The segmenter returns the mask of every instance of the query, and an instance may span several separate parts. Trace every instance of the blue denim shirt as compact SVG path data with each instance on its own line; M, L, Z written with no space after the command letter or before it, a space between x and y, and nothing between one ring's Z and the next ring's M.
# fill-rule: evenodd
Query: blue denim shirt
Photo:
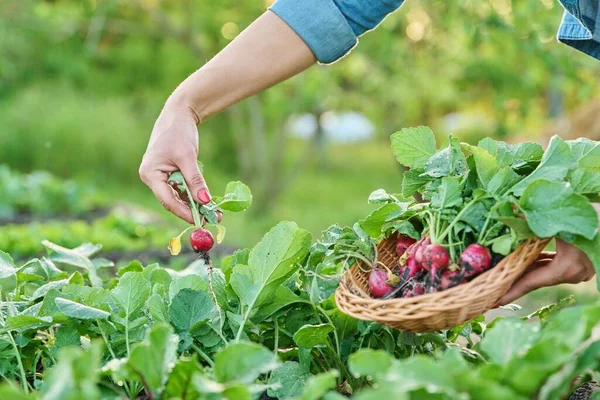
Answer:
M308 45L320 63L327 64L334 62L350 52L358 42L358 37L364 33L375 28L384 18L402 5L405 0L277 0L269 9L280 16ZM558 40L600 60L600 0L559 0L566 10L558 32Z

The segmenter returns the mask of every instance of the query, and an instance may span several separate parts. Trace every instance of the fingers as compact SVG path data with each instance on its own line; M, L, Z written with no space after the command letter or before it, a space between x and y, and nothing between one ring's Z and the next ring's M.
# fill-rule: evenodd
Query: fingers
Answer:
M544 251L540 253L540 254L537 258L537 260L548 259L554 259L556 255L556 252Z
M175 191L166 181L166 174L164 174L164 180L155 178L147 183L150 188L165 209L191 224L195 224L193 218L190 208L178 198Z
M194 200L201 204L206 204L210 202L211 198L207 185L201 173L195 157L191 153L187 156L179 161L178 166L181 172L182 173Z
M550 268L536 268L529 271L515 282L508 292L500 299L499 304L502 305L508 304L517 299L532 291L542 287L551 286L560 283L555 272Z

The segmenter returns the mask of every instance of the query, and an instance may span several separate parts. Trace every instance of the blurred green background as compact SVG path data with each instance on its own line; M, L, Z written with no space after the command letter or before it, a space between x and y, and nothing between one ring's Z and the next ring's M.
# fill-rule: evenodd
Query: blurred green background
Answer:
M433 1L409 0L399 11L389 16L376 30L363 36L352 54L332 66L317 66L290 80L237 105L199 126L201 159L212 194L221 193L229 180L242 180L252 188L255 201L250 211L225 219L228 231L224 247L252 246L278 220L293 220L316 235L332 223L350 224L371 211L366 199L370 192L381 187L394 192L402 174L389 149L389 135L403 127L429 124L441 138L452 132L465 141L475 142L486 136L513 142L529 139L546 143L550 135L599 137L597 96L600 63L555 41L563 10L554 0L513 1L509 0ZM0 5L0 163L9 167L0 172L0 222L0 248L25 256L40 250L39 242L44 236L70 247L87 240L103 242L107 251L139 251L150 248L164 256L168 239L185 225L164 211L139 180L137 172L153 123L169 93L184 79L225 46L270 5L270 0L46 0L1 0ZM96 210L126 202L125 211L106 215ZM53 175L22 175L36 170L47 170Z

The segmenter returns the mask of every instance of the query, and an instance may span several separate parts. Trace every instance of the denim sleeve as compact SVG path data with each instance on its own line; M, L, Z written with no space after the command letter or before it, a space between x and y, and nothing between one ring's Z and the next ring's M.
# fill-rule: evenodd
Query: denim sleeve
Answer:
M600 59L600 11L597 0L559 0L565 9L561 24L557 36L559 41L587 54L597 59Z
M320 63L327 64L332 63L342 57L354 48L358 42L358 37L364 33L375 28L386 16L397 9L403 4L404 0L277 0L269 9L280 17L305 41Z

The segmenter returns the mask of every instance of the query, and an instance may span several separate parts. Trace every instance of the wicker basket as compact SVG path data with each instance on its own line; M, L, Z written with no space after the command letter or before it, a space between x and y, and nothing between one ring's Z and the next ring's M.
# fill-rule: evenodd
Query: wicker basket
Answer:
M516 250L503 259L499 264L469 282L441 292L421 295L416 297L381 300L370 298L368 284L368 275L355 265L345 273L335 294L337 306L344 313L357 319L377 322L402 331L415 332L427 332L448 329L474 318L491 309L509 289L515 280L523 274L525 270L541 253L549 240L535 238L526 241ZM379 244L379 261L390 267L396 266L399 258L395 252L396 237L392 236Z

